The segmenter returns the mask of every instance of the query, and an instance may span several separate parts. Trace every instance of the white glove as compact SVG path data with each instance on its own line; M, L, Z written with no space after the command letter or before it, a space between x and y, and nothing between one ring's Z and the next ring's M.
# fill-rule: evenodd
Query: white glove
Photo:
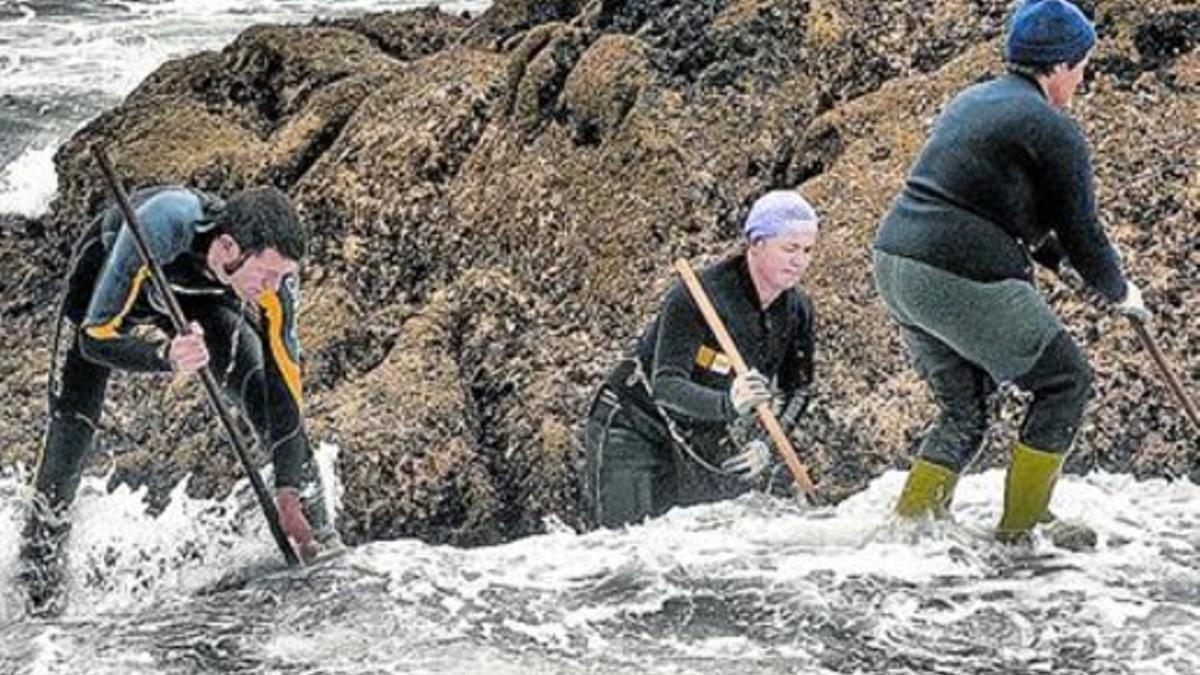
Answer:
M1130 281L1126 281L1126 291L1125 295L1120 302L1114 306L1120 313L1144 323L1149 322L1151 318L1151 314L1144 302L1141 291L1137 285Z
M767 443L760 439L753 439L744 446L741 452L725 460L720 467L729 474L737 474L745 480L752 481L758 477L771 463L771 451Z
M765 377L754 368L735 378L729 392L730 401L739 417L749 415L760 403L770 403L772 399L769 383Z

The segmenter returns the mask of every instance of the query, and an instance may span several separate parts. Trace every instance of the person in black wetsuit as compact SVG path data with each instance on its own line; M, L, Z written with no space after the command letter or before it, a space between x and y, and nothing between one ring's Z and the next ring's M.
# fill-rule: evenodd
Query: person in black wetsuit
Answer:
M673 506L712 501L737 495L771 479L770 474L785 475L763 437L734 441L745 436L755 405L777 398L785 430L790 430L806 406L813 375L813 312L807 297L794 287L806 270L817 235L817 217L810 205L793 190L767 193L755 203L744 226L748 244L745 250L700 272L701 281L751 371L738 378L685 287L678 281L666 296L656 318L643 333L631 356L619 362L594 397L585 430L586 457L580 480L586 521L611 528L661 514Z
M144 227L149 247L172 285L193 333L175 336L164 303L136 249L133 237L116 205L109 206L91 222L74 247L59 321L70 321L70 344L60 369L52 367L47 430L34 478L35 498L24 532L21 571L34 611L62 610L62 547L69 528L69 512L98 423L108 379L113 370L150 373L194 373L208 364L226 392L235 400L273 460L277 502L281 523L303 557L313 557L321 544L335 542L302 420L299 348L296 332L299 264L307 245L307 232L284 194L272 187L241 191L225 202L203 192L179 186L164 186L136 191L130 198Z
M1097 35L1080 9L1062 0L1030 0L1016 9L1005 40L1007 74L964 90L943 111L874 241L874 269L878 290L919 371L931 387L941 412L923 440L896 508L902 517L946 514L959 475L979 450L987 427L986 400L1000 382L1012 382L1033 394L1009 467L998 539L1022 539L1036 524L1055 520L1048 508L1052 491L1092 393L1092 373L1082 352L1032 283L1032 259L1063 274L1072 270L1121 311L1146 320L1149 316L1138 287L1124 277L1118 256L1098 223L1090 152L1081 128L1066 111L1081 80ZM1084 541L1095 536L1078 524Z

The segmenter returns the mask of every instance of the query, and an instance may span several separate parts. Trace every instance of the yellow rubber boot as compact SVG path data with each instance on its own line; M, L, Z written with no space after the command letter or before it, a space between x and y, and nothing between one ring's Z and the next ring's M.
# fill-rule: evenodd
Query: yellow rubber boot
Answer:
M1048 509L1051 496L1065 459L1065 454L1041 451L1018 441L1014 447L1006 479L1003 512L996 534L998 540L1007 542L1018 541L1037 524L1053 518Z
M918 518L927 516L940 517L947 515L958 478L958 474L946 467L918 458L912 466L896 507L896 513L903 518Z

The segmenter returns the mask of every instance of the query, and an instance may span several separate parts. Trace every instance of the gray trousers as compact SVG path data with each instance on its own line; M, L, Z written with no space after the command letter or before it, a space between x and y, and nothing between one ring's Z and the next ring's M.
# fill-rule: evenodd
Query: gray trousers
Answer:
M980 449L987 427L987 400L1000 382L1011 382L1034 394L1020 433L1022 442L1045 452L1067 452L1080 424L1085 406L1092 393L1092 374L1084 356L1037 290L1025 280L978 282L909 259L875 251L874 268L877 288L890 316L900 325L901 335L919 373L931 387L940 413L922 440L919 456L960 473Z

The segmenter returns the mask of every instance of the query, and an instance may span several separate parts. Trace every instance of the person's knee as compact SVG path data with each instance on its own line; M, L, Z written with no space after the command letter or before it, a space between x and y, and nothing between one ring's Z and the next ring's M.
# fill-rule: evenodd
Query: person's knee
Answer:
M1040 398L1056 399L1065 407L1081 411L1094 394L1094 374L1084 354L1065 331L1059 333L1050 343L1023 381L1018 382Z
M1033 447L1047 451L1063 451L1069 446L1081 423L1085 407L1094 394L1094 374L1083 353L1066 332L1061 332L1048 346L1030 371L1017 380L1017 384L1030 391L1034 396L1022 433L1022 440Z
M945 415L945 424L964 448L975 448L981 443L986 433L988 424L985 404L981 401L969 401Z
M987 401L992 389L986 375L974 369L959 368L937 372L930 378L940 410L935 426L930 432L922 447L922 457L959 471L969 462L981 446L988 428Z
M54 414L49 422L34 482L35 489L54 505L71 503L74 499L84 464L91 450L96 427L93 421L81 415L73 414Z

